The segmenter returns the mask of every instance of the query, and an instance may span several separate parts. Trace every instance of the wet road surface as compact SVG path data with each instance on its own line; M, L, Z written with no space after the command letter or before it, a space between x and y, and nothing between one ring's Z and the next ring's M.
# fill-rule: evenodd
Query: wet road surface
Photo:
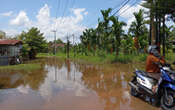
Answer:
M54 58L48 58L37 62L41 62L42 66L40 70L26 72L22 71L14 72L16 71L0 71L0 110L160 110L160 109L151 105L140 99L133 97L129 94L129 89L128 82L130 79L135 68L144 68L136 65L127 64L101 65L84 64L76 62L72 62L68 60L62 60Z

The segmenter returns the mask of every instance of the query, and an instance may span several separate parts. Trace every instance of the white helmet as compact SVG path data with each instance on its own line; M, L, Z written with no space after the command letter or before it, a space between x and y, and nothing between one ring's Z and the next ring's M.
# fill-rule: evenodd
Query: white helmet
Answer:
M147 53L152 53L153 54L155 50L157 50L158 47L155 45L151 45L149 46L147 51L149 52Z
M148 48L148 53L150 53L157 57L160 57L160 55L158 51L158 46L154 45L150 45Z

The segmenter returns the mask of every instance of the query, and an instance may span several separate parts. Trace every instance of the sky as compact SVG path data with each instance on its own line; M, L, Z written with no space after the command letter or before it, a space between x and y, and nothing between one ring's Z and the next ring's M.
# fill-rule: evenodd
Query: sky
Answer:
M102 14L101 16L100 10L109 9L107 8L112 8L114 9L111 14L115 13L120 7L122 3L127 0L1 0L0 8L0 30L4 31L9 36L14 36L19 34L23 31L27 31L32 27L37 27L44 35L47 40L50 41L54 40L54 35L53 30L57 30L56 37L65 40L67 35L68 36L72 36L73 34L76 36L76 40L78 40L78 37L82 34L83 30L84 30L88 28L94 28L97 26L98 22L98 18L102 19ZM118 19L127 23L127 26L123 28L126 30L130 27L129 26L134 19L133 12L138 12L140 8L141 9L145 9L143 7L139 5L143 1L139 0L130 0L130 2L116 14L116 16L120 15Z

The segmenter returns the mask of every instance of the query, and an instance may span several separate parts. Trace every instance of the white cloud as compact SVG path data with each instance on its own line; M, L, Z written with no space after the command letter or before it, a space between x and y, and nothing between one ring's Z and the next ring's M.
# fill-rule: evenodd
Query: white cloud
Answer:
M120 17L126 20L127 24L127 26L125 28L127 31L133 21L135 20L133 13L136 12L137 12L141 9L148 10L140 5L141 4L144 2L140 2L138 5L132 6L129 4L124 7L124 9L123 7L119 13Z
M6 32L7 37L11 37L19 34L19 31L14 29L6 29L2 31Z
M84 12L84 15L88 15L88 12Z
M84 8L78 8L76 9L72 9L72 10L76 17L75 21L76 23L82 21L83 19L83 15L82 14L84 11L84 14L88 12L85 12L86 9Z
M13 12L14 11L8 11L10 12L6 12L1 14L0 15L5 16L7 17L12 16Z
M42 7L39 11L37 16L36 17L38 21L38 25L49 25L50 21L50 10L47 4L45 4L44 7Z
M51 17L50 14L50 9L46 3L38 12L36 16L37 21L33 21L29 20L28 16L27 16L26 12L22 11L20 12L16 18L10 21L11 26L12 25L15 25L20 26L25 28L22 30L28 29L32 27L36 27L39 28L42 33L43 33L47 40L53 40L54 37L52 36L54 35L52 31L56 29L57 31L57 38L61 38L63 41L65 37L68 33L70 35L75 34L76 37L79 36L86 27L81 25L81 23L83 20L85 15L89 14L88 13L85 8L79 8L69 10L71 11L73 15L61 17L59 17L56 19L55 17Z
M16 18L11 20L10 23L12 25L23 26L27 26L29 23L29 17L28 19L27 15L25 11L20 11Z

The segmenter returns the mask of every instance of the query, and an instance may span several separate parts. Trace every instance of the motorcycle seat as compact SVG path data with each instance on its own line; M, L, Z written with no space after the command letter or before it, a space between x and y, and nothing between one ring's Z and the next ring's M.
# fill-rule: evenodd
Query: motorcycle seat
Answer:
M149 76L147 72L140 70L136 71L138 72L144 76L155 80L157 81L157 79L153 77Z

